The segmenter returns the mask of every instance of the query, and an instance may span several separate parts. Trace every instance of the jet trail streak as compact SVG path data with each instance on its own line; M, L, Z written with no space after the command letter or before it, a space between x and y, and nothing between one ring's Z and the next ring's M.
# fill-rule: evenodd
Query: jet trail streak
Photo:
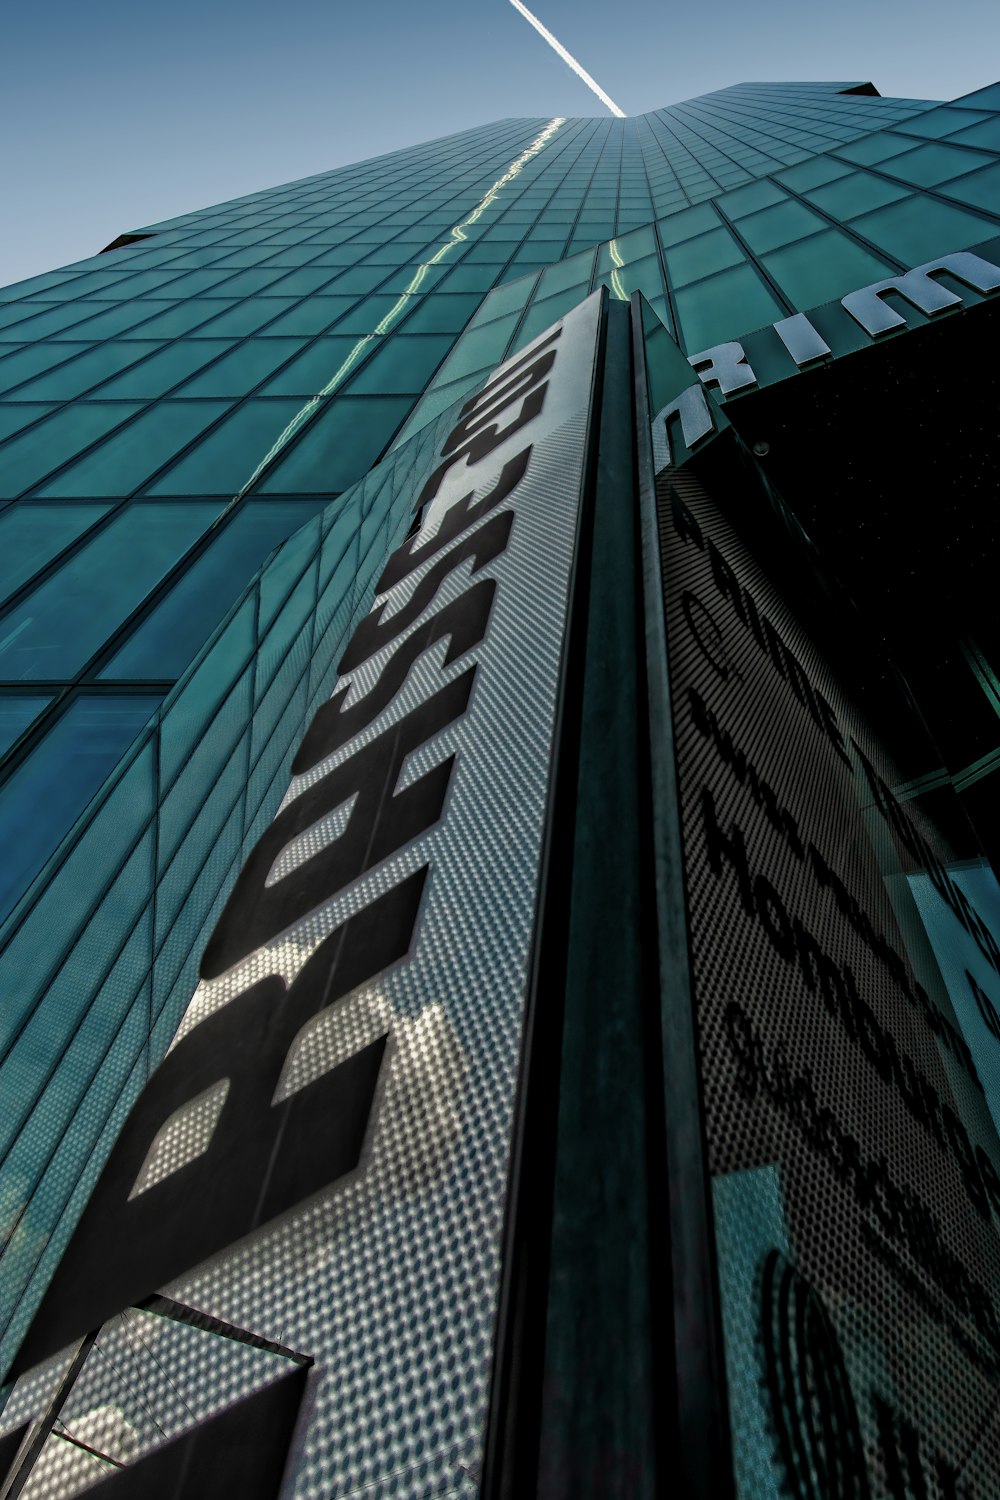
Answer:
M593 78L582 66L520 0L509 0L515 9L527 20L569 66L590 88L616 117L625 117L625 113L596 82Z

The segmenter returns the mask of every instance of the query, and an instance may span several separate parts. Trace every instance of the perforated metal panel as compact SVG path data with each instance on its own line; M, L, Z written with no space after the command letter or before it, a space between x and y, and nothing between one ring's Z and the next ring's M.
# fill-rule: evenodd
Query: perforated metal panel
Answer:
M751 555L723 514L743 504L736 465L733 491L710 497L689 469L663 471L656 484L702 1085L711 1169L737 1484L742 1500L765 1496L994 1495L1000 1470L998 1272L997 1136L905 877L919 867L915 847L940 879L950 852L941 835L912 805L888 756L871 736L825 659L782 601L781 586ZM861 1459L854 1458L844 1390L856 1408Z

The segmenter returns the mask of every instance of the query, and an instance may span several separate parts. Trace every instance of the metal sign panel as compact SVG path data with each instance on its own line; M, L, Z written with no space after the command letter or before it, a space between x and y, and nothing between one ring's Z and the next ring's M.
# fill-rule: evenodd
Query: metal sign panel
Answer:
M977 952L979 982L1000 1000L1000 949L988 921L947 872L951 852L942 833L909 803L897 770L782 597L781 580L770 576L687 466L677 470L667 452L655 485L697 1027L737 1491L742 1500L787 1494L826 1500L888 1494L983 1500L994 1493L1000 1459L996 1396L1000 1375L1000 1147L977 1069L916 910L907 878L921 870ZM745 506L736 461L728 504Z
M243 870L206 950L201 983L171 1051L134 1110L21 1353L24 1368L168 1282L173 1299L311 1357L317 1367L287 1491L300 1496L476 1494L491 1366L510 1145L600 317L598 293L508 361L463 408L415 502L420 526L387 561L374 606L348 643L336 692L308 728L286 799ZM202 1406L233 1397L223 1375L214 1394L200 1375ZM48 1493L72 1493L64 1476Z

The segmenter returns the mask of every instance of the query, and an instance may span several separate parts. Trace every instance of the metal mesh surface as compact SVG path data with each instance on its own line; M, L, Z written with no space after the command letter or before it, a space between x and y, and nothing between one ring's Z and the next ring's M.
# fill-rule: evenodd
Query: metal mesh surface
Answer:
M914 862L875 806L853 739L888 786L906 798L892 767L775 587L689 471L661 474L657 492L706 1130L715 1190L716 1223L737 1473L744 1500L767 1494L854 1494L831 1475L810 1491L782 1458L774 1391L769 1394L762 1300L765 1256L777 1248L819 1296L833 1324L857 1407L872 1493L895 1492L884 1410L890 1410L901 1453L909 1423L925 1476L953 1472L970 1496L994 1495L1000 1460L995 1300L1000 1262L995 1213L981 1200L946 1111L996 1166L997 1139L985 1100L955 1044L935 1033L935 1014L962 1035L904 879ZM944 863L950 851L930 823L911 805L904 813ZM844 756L805 701L821 692L843 741ZM922 1205L923 1236L902 1233L903 1204ZM819 952L840 974L842 998L819 981ZM806 1358L794 1328L784 1353L793 1361ZM918 980L929 996L930 1011L913 999Z

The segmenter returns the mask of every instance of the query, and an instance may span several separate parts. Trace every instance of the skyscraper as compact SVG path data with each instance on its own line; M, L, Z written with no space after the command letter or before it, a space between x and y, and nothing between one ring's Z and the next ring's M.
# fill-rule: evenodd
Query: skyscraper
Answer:
M1000 1356L996 1311L998 941L995 881L998 653L989 574L995 383L985 358L1000 280L1000 85L941 107L843 83L745 85L630 120L512 120L119 236L102 256L9 290L3 305L1 690L4 992L3 1351L20 1376L4 1426L52 1412L15 1482L66 1495L125 1458L196 1474L232 1441L252 1460L239 1485L306 1494L659 1494L675 1472L690 1494L989 1492L999 1466L989 1410Z

